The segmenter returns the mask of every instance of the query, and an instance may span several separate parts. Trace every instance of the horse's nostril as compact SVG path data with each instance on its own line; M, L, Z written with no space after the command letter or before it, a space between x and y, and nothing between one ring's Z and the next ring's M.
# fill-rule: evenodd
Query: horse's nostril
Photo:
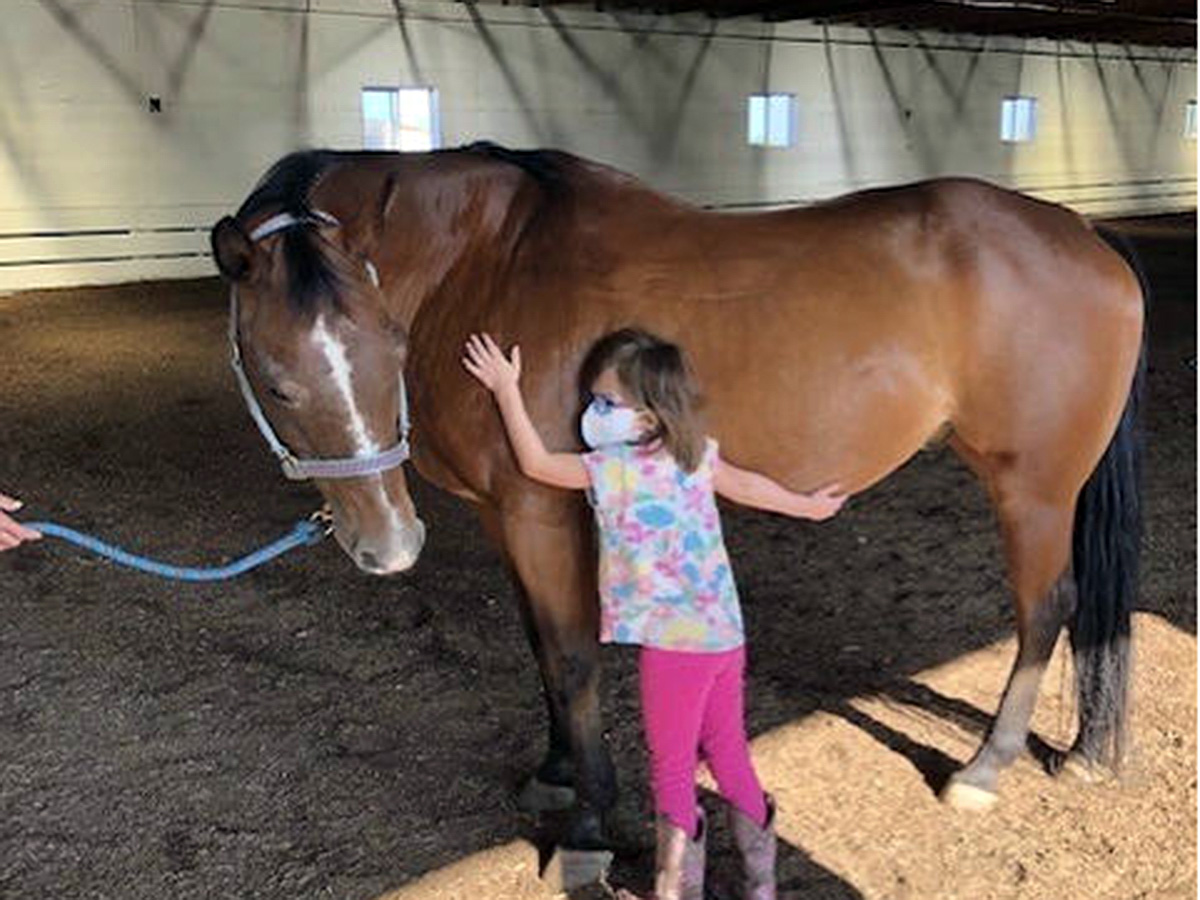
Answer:
M359 554L359 560L362 567L368 569L377 570L381 568L378 559L375 554L369 551L361 551Z

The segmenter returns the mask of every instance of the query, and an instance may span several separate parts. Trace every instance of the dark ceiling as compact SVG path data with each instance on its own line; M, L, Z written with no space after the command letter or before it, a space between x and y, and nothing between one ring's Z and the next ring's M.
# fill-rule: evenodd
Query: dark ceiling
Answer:
M665 13L700 12L719 17L751 16L772 21L804 19L829 24L905 28L986 35L1003 35L1092 42L1196 48L1197 0L1068 0L1064 2L1023 0L867 0L597 0L601 8L621 8Z

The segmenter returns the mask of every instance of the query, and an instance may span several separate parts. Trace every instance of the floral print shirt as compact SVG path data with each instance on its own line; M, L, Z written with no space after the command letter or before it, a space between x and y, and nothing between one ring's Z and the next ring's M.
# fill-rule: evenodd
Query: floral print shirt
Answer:
M592 484L588 493L598 523L600 550L601 641L693 652L717 652L737 648L744 643L743 623L736 590L722 534L712 481L719 450L715 441L709 439L698 468L690 474L682 470L667 450L623 445L602 448L582 456Z

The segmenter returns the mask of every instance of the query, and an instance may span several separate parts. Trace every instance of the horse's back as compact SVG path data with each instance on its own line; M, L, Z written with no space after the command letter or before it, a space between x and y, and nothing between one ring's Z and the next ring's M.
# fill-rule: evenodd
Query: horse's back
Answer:
M1082 217L1068 209L973 179L950 178L864 191L805 207L755 214L716 213L669 202L631 181L618 185L603 214L610 224L588 224L592 259L605 261L571 292L579 305L570 318L588 332L636 322L682 343L695 361L708 396L712 428L736 457L804 486L835 476L857 487L876 481L901 464L948 424L991 452L1013 452L1045 441L1047 416L1096 436L1080 458L1100 453L1128 390L1140 336L1141 301L1135 278ZM1099 391L1105 402L1082 402Z
M659 194L634 179L565 154L553 155L554 179L543 179L483 315L465 327L488 329L525 350L527 391L534 414L555 446L573 444L577 369L589 346L605 332L634 323L680 343L694 362L708 401L709 424L730 457L802 489L837 478L853 490L877 482L949 425L987 453L1031 445L1030 434L1048 416L1071 422L1092 434L1099 453L1127 388L1140 333L1140 296L1127 268L1080 216L1064 208L971 179L938 179L856 193L794 209L753 213L709 212ZM1104 394L1103 410L1078 417L1088 391ZM448 348L460 338L449 332L441 338Z

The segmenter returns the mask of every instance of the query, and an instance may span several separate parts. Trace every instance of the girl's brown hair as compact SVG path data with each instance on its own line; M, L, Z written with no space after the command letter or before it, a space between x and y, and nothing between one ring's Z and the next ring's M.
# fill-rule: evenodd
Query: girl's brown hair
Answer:
M694 376L680 348L639 328L624 328L602 337L588 353L581 371L581 387L586 398L597 378L609 368L613 368L622 386L634 403L652 412L658 420L658 426L642 438L643 445L660 441L684 471L693 472L701 462L705 440L699 415L700 397Z

